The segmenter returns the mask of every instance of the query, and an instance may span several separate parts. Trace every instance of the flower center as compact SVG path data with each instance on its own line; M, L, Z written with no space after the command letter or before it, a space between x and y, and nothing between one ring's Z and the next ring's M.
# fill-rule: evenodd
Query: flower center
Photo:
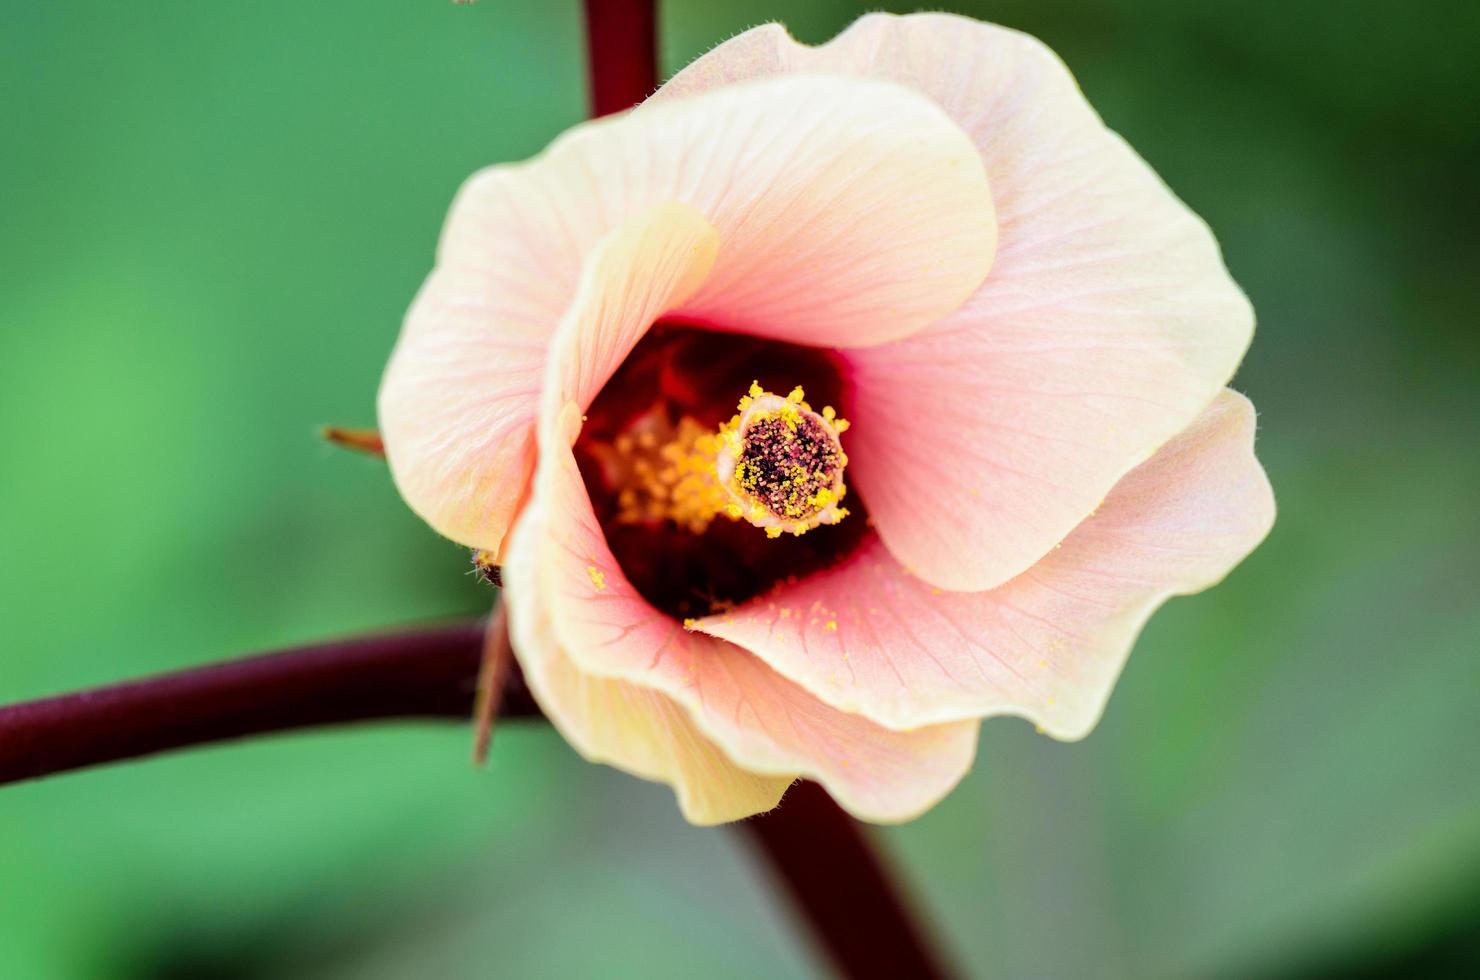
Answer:
M844 510L846 455L839 437L848 426L829 405L816 412L804 397L802 386L821 402L845 406L848 393L839 358L825 350L666 323L652 329L593 401L575 451L586 487L606 541L633 587L659 610L680 619L709 613L739 603L840 560L868 533L860 502L849 496ZM731 397L751 387L738 404Z
M838 436L849 427L830 406L814 413L799 385L785 399L765 390L755 381L738 404L738 413L716 429L707 428L685 414L675 425L659 406L638 417L608 444L594 443L589 450L601 464L606 484L616 491L618 521L627 525L669 521L695 534L703 534L716 517L747 521L775 539L785 533L800 535L820 525L837 523L849 513L838 505L846 493L842 475L847 461Z

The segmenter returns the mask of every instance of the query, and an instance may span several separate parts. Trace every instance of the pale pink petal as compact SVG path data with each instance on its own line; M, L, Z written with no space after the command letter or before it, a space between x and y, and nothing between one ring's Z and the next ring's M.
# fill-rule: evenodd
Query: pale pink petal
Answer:
M608 233L661 204L674 202L694 208L717 230L718 256L702 290L674 313L694 322L821 346L849 347L883 343L914 333L953 309L978 286L991 264L996 222L982 165L965 134L926 98L894 84L856 79L797 77L738 87L577 126L530 163L491 168L472 178L458 195L440 244L437 267L409 314L382 388L379 413L394 476L409 504L442 534L497 553L533 466L531 434L550 338L568 311L590 253Z
M1196 592L1217 582L1265 537L1274 517L1273 496L1253 452L1254 410L1242 396L1226 391L1196 422L1118 484L1099 510L1038 564L1002 587L978 594L947 593L905 572L875 537L842 564L726 615L701 619L696 628L741 645L828 703L899 728L995 714L1021 714L1058 738L1079 738L1093 727L1144 621L1171 595Z
M553 421L566 403L575 403L583 412L640 338L657 319L689 299L714 266L719 240L715 229L695 209L671 203L657 206L630 220L603 240L592 254L572 304L552 338L548 372L544 389L544 417Z
M816 346L866 347L913 334L953 309L979 285L991 264L997 230L990 189L971 141L930 100L900 85L858 78L794 77L774 79L641 107L625 118L576 128L560 139L537 165L550 194L566 194L571 211L618 215L661 201L674 200L699 210L720 233L720 256L702 290L680 311L685 317L717 327Z
M489 329L463 308L434 306L440 293L434 275L408 322L381 391L381 416L388 457L402 496L438 530L466 545L500 552L503 536L524 491L533 457L531 422L535 415L541 367L548 373L543 394L557 406L574 399L584 408L654 319L689 298L711 268L717 247L716 232L696 211L670 203L637 214L597 243L584 263L583 274L546 354L542 331L512 321Z
M685 819L704 826L739 819L774 808L794 777L759 775L737 767L710 739L698 731L686 711L667 696L639 684L605 678L580 670L561 649L553 633L546 606L535 590L528 590L510 619L512 636L526 680L545 714L569 742L589 761L611 764L637 776L672 785Z
M440 287L440 271L427 281L408 315L380 389L377 414L392 475L406 504L441 534L467 546L500 552L510 523L526 491L535 458L534 420L545 365L549 328L543 324L496 317L486 309L448 296Z
M718 47L669 82L656 98L690 98L715 86L820 70L893 80L927 94L970 134L986 166L999 221L998 255L984 287L941 324L896 344L849 353L856 393L850 411L850 474L890 551L919 575L944 588L971 591L998 585L1030 566L1090 513L1119 478L1193 420L1231 376L1249 342L1254 321L1248 303L1229 277L1209 230L1093 112L1060 60L1040 42L1014 31L952 15L866 16L833 41L816 49L796 43L777 24L756 29Z
M862 718L829 707L737 646L687 629L647 604L631 587L606 545L569 447L579 426L578 408L568 404L543 451L534 494L515 529L505 570L506 595L514 622L536 620L538 603L547 603L555 641L579 670L648 687L682 704L702 733L713 739L737 765L752 772L782 776L797 774L818 780L854 815L878 821L904 820L923 811L949 791L971 766L977 726L974 721L924 727L908 732L893 731Z

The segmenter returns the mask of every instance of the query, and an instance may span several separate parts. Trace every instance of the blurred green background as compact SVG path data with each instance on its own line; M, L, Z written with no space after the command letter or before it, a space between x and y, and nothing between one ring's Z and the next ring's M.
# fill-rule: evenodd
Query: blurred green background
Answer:
M1084 743L1062 746L1009 719L987 723L975 774L931 814L882 835L920 899L976 977L1315 977L1457 972L1480 964L1480 287L1477 4L1000 0L951 7L1036 33L1064 55L1097 108L1213 226L1260 315L1260 332L1237 383L1262 409L1260 452L1279 495L1280 520L1266 545L1215 592L1173 602L1148 628L1098 730ZM0 702L357 630L485 608L462 551L437 539L400 504L380 464L320 446L317 423L371 424L377 378L457 184L479 165L530 155L584 113L578 0L166 3L5 0L0 23ZM454 726L391 725L263 740L0 789L0 978L809 977L820 971L732 834L684 826L667 791L579 761L549 729L508 727L486 772L467 765L467 733ZM849 2L668 0L662 13L666 71L749 24L781 18L804 40L825 40L865 8Z

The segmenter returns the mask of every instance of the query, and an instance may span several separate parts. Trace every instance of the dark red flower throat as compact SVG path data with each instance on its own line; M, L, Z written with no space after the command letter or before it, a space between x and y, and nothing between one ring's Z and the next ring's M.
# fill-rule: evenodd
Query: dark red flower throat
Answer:
M699 530L671 518L635 517L609 464L614 446L631 444L635 434L657 427L676 431L682 425L711 432L735 415L737 402L755 382L769 391L784 393L802 385L810 402L847 412L850 394L837 358L831 351L665 322L651 329L594 399L574 451L599 522L619 566L637 591L658 609L679 619L701 616L730 607L834 563L853 550L865 535L868 521L855 491L846 498L851 516L839 523L815 527L806 534L774 537L744 521L712 520Z

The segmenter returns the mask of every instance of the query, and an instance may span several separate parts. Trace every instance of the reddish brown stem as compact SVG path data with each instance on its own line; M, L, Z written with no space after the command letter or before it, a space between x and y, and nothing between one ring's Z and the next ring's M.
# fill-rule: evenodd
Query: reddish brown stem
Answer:
M587 45L589 69L588 78L592 116L601 116L627 109L642 101L656 89L658 80L656 0L585 0Z
M470 718L483 648L484 623L477 621L430 629L359 638L253 657L0 708L0 785L183 747L274 731L374 719L401 718ZM504 718L539 714L516 670L510 671L500 713Z
M251 735L363 720L410 718L471 719L485 644L485 623L477 621L298 648L0 708L0 784ZM776 811L740 825L757 846L841 974L850 978L946 976L864 832L819 787L805 782L793 788ZM540 714L514 662L506 659L500 719Z
M791 788L777 809L740 825L767 862L770 872L805 918L838 974L850 978L940 978L953 976L912 913L865 829L850 817L817 784L801 782Z

